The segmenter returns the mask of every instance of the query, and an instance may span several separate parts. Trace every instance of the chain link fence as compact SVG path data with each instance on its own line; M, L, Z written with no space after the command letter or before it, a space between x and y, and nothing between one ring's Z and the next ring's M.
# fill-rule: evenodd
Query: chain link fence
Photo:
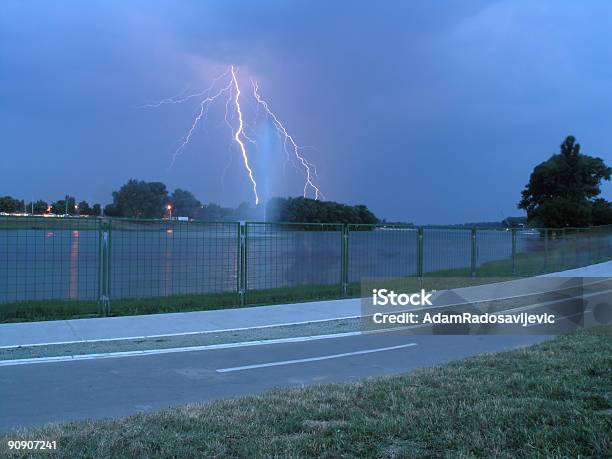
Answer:
M612 259L612 227L548 229L494 229L454 227L417 227L405 225L385 225L210 222L188 221L31 217L0 217L0 321L76 316L177 311L358 296L363 279L393 279L408 283L447 276L479 279L534 275L574 268Z

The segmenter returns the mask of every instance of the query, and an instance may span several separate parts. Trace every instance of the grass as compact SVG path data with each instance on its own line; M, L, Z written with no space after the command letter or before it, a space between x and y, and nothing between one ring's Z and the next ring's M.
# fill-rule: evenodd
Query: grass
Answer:
M161 297L120 299L112 300L110 316L121 316L145 314L197 311L236 308L241 307L237 292L165 296ZM0 304L0 323L52 320L99 317L102 313L101 305L96 301L68 300L39 300ZM300 286L272 289L253 290L248 292L247 301L249 306L258 305L301 302L328 299L336 299L341 297L340 285L313 285L311 286Z
M471 277L471 267L442 270L426 273L422 281L415 277L377 281L377 287L384 285L397 290L416 291L422 287L428 290L437 290L504 281L519 277L526 277L552 271L559 271L608 260L585 259L583 264L578 258L562 257L560 250L550 250L545 263L544 252L531 252L517 253L514 268L510 258L488 262L477 267L476 277ZM240 307L239 298L236 292L181 295L145 298L114 299L111 304L111 316L116 316L223 309ZM76 318L99 317L102 312L100 304L95 301L71 300L39 300L0 304L0 323L67 319ZM306 285L246 291L246 306L302 302L343 298L340 284L329 285ZM348 285L346 297L353 298L360 297L364 289L369 290L370 282L353 282Z
M198 404L111 420L78 422L17 431L0 436L0 456L8 440L42 439L57 440L58 450L51 456L70 458L93 457L130 457L134 458L179 457L468 457L606 457L612 454L612 379L612 326L555 339L536 346L503 353L487 354L401 376L367 379L356 383L316 386L300 389L270 391L262 395L205 404Z

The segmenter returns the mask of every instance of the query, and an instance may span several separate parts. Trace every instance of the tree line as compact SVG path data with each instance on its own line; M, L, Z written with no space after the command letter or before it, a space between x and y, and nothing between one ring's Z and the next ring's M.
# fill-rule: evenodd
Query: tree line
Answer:
M77 203L76 199L71 196L66 196L65 198L49 203L43 200L28 202L9 196L2 196L0 199L0 213L16 214L23 213L34 215L56 214L57 215L76 215L97 216L101 215L102 209L100 204L96 204L90 205L87 201L83 200Z
M112 194L113 202L104 208L104 214L108 216L139 218L159 218L172 216L207 221L266 220L271 221L300 222L365 223L378 223L378 218L364 205L351 206L329 201L321 201L304 198L273 198L269 200L264 210L264 206L254 206L245 202L234 208L223 207L214 203L204 204L195 197L193 193L179 188L170 193L162 182L145 182L132 179Z
M185 217L193 220L216 221L250 220L257 219L261 209L242 202L236 209L223 207L214 203L206 204L202 203L192 192L179 188L170 193L164 183L158 182L148 182L131 179L118 190L112 193L113 202L104 207L104 215L114 217L141 218L154 219L176 217Z
M192 192L179 188L170 193L164 183L131 179L112 194L112 202L102 208L99 203L91 206L85 201L77 203L75 198L70 196L49 204L43 200L27 204L23 201L7 196L0 198L0 212L9 213L23 213L42 215L50 213L58 215L77 215L153 219L176 217L185 217L192 220L217 221L262 220L291 222L378 223L377 217L364 205L351 206L332 202L325 202L302 198L272 198L266 206L254 206L245 202L234 208L224 207L214 203L203 204Z
M294 198L274 198L270 199L267 205L266 218L271 221L288 222L331 223L375 224L380 220L364 205L360 205L352 206L331 201L322 201L300 197Z

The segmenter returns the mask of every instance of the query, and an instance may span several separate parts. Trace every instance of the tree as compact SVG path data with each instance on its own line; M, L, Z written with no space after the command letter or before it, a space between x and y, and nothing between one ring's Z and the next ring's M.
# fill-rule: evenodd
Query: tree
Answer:
M92 215L92 210L87 201L84 200L79 203L78 204L78 208L77 210L79 215Z
M601 158L581 154L579 145L573 136L568 136L561 145L560 153L552 156L535 167L523 192L518 207L527 211L528 220L531 224L542 225L546 227L587 226L592 223L593 206L595 199L600 193L600 184L602 180L610 180L612 169L606 165Z
M118 217L120 216L118 211L114 204L108 204L104 207L103 214L104 216L109 217Z
M164 214L166 205L168 201L168 194L165 184L158 182L148 182L131 179L117 191L113 192L113 203L105 207L105 215L136 218L161 218Z
M76 207L76 199L71 196L66 196L66 198L62 200L59 200L51 204L51 213L58 215L62 215L66 214L71 215L75 215L77 210Z
M197 217L198 213L202 206L202 204L191 192L177 188L170 197L173 208L173 214L176 216L185 216L194 219Z
M592 225L608 225L612 224L612 203L600 198L601 199L597 199L593 202L592 213Z
M0 198L0 212L9 213L18 213L24 211L24 201L19 200L10 196L4 196Z
M30 203L30 208L35 215L43 215L47 213L48 206L47 202L46 202L42 200L39 200L32 203Z
M99 216L101 212L101 208L100 204L95 204L91 207L87 201L84 200L78 203L78 214L88 216Z
M300 197L296 198L273 198L268 202L267 211L267 216L270 221L293 222L320 223L346 223L367 224L378 223L378 218L364 205L351 206L330 201L322 201Z
M364 205L358 205L354 207L357 211L359 222L365 224L374 224L378 222L378 218Z

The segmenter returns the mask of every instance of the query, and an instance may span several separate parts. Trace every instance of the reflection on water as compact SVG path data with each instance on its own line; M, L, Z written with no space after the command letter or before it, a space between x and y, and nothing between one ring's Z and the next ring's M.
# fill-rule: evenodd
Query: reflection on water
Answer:
M79 274L78 270L79 250L79 231L73 231L72 236L70 248L69 289L69 299L78 299L78 280Z
M162 280L163 288L163 292L171 292L172 283L173 259L173 255L172 248L168 246L166 241L164 252L164 275ZM166 230L169 237L173 234L168 232L172 230Z

